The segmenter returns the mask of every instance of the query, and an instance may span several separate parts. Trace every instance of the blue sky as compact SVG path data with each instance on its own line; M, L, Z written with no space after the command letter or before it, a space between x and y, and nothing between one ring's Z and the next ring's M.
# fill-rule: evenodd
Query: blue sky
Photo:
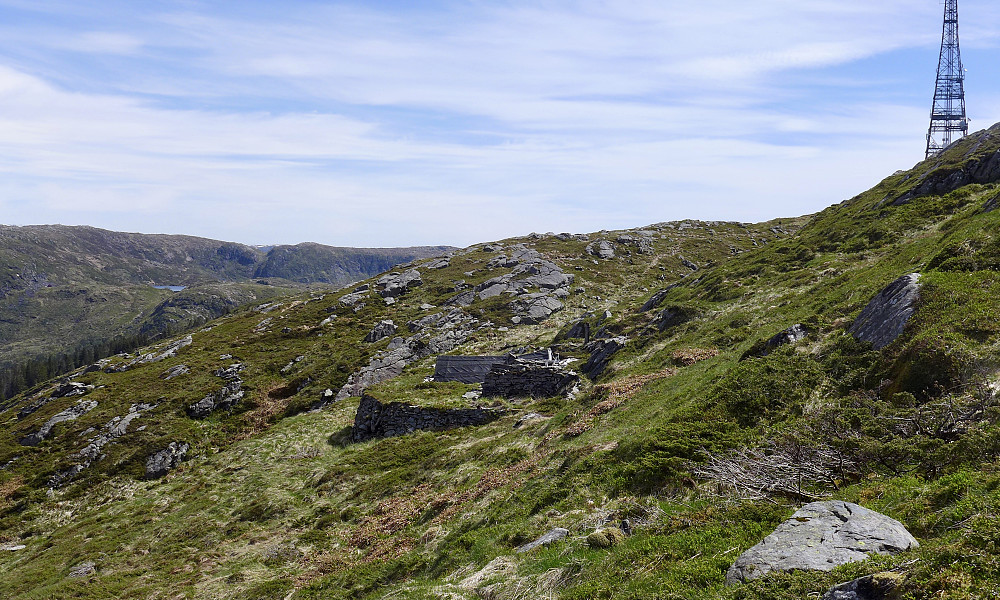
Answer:
M810 213L859 193L885 176L921 160L940 37L942 4L928 0L765 0L465 1L273 2L0 0L0 224L64 223L152 233L180 233L259 244L307 241L354 246L473 243L537 231L595 231L686 218L752 221ZM992 0L964 0L959 4L969 110L975 130L1000 122L1000 7Z

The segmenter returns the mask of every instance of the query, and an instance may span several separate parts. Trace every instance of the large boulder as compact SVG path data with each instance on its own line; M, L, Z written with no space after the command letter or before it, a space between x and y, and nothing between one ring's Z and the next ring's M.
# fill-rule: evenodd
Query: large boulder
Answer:
M850 327L849 332L859 340L872 343L876 349L881 349L891 343L901 335L905 325L914 312L919 299L920 285L920 273L913 273L897 279L873 298Z
M772 571L810 570L829 571L841 565L865 560L872 554L888 554L918 547L918 541L896 520L858 505L841 501L826 501L806 504L760 543L743 553L727 571L726 581L730 584L757 579Z
M395 298L404 294L408 291L423 284L420 272L416 269L409 269L401 273L391 273L383 276L376 281L376 287L383 298Z
M588 254L603 259L610 259L615 257L615 253L613 245L608 241L603 239L591 243L586 246L585 251Z

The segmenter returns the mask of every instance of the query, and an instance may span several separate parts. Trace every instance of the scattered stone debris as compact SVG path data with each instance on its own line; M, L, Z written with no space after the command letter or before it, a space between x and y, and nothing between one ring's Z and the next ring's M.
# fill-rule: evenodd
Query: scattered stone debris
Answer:
M827 501L806 504L760 543L743 553L727 571L726 581L730 584L757 579L772 571L810 570L829 571L841 565L864 560L872 554L887 554L919 547L918 543L902 524L891 518L858 505L841 501Z
M551 530L542 536L531 542L517 548L517 553L526 553L541 547L550 545L567 537L569 533L568 529L556 527Z
M199 402L189 405L186 411L189 417L197 419L205 418L215 411L222 409L231 409L244 395L242 388L242 380L239 375L245 366L241 363L236 363L225 368L217 370L214 374L228 382L221 389L209 394Z
M655 293L644 303L640 309L640 312L647 312L659 307L670 292L681 284L673 284Z
M192 336L188 335L182 339L172 342L158 352L149 353L141 355L128 362L105 367L104 371L107 373L121 373L140 365L157 362L176 356L179 350L191 345L193 342Z
M89 412L98 406L97 401L87 400L81 400L79 403L53 416L36 432L25 437L20 440L20 444L26 446L36 446L51 435L53 429L57 424L68 421L74 420Z
M166 448L154 453L148 457L145 467L145 479L150 480L157 479L165 476L185 459L190 446L187 442L171 442Z
M254 328L253 332L258 334L266 332L268 328L273 321L273 317L268 317L259 322L258 325Z
M465 409L446 409L414 406L396 402L384 404L374 397L364 394L362 398L355 419L351 438L356 442L402 435L419 430L442 430L460 427L484 425L501 417L505 411L501 409L473 408Z
M920 290L920 273L914 273L900 277L873 298L850 327L848 331L859 340L872 343L875 349L881 349L896 340L903 332L905 325L916 309Z
M397 331L397 327L392 320L383 320L376 324L363 340L368 343L375 343L387 337L393 336Z

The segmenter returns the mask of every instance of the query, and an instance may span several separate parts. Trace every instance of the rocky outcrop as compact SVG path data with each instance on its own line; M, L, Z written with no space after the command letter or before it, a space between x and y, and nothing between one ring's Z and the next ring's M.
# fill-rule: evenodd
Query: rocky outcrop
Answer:
M57 472L50 479L47 485L51 488L56 488L68 481L93 464L104 457L104 448L127 434L132 422L142 416L143 413L153 410L157 406L143 403L131 405L128 413L122 416L117 416L107 423L92 437L87 440L87 445L71 457L79 462L67 468Z
M594 256L601 259L610 259L615 257L615 253L613 245L608 241L603 239L591 243L586 246L585 251L588 255Z
M567 395L579 381L579 377L575 372L569 371L558 365L552 365L531 361L513 359L493 366L486 375L482 387L483 397L522 398L544 398Z
M190 369L187 365L181 364L173 367L161 374L161 378L165 380L170 380L183 375L190 373Z
M760 543L742 554L728 570L726 580L730 584L757 579L772 571L810 570L829 571L841 565L864 560L873 554L884 554L902 551L917 547L918 543L902 524L891 518L858 505L840 501L807 503Z
M157 479L165 476L185 459L190 447L189 443L181 442L171 442L166 448L154 453L148 457L145 467L145 478L148 480Z
M386 338L394 335L397 331L397 327L392 320L383 320L376 324L363 340L368 343L374 343Z
M206 417L216 410L227 410L236 405L245 393L242 389L242 380L239 375L245 366L241 363L237 363L216 371L215 375L226 380L226 384L218 390L207 395L201 400L188 406L186 412L190 418L201 419Z
M969 184L986 184L1000 182L1000 151L985 156L975 157L963 162L960 166L939 168L929 172L918 185L895 200L892 205L900 205L905 204L917 198L932 195L943 195Z
M130 361L123 363L108 366L104 370L108 373L121 373L140 365L157 362L176 356L179 350L191 345L193 342L192 336L188 336L170 343L164 347L160 348L155 352L147 353L139 356Z
M352 439L357 442L402 435L420 430L432 431L487 424L501 417L504 411L498 409L473 408L465 409L446 409L414 406L397 402L383 404L377 399L366 394L362 396L356 415L352 432Z
M98 406L98 402L91 400L81 400L79 403L53 416L36 432L25 437L20 440L20 444L26 446L36 446L51 435L53 429L57 424L77 419Z
M516 324L535 324L540 323L563 308L564 304L557 298L544 293L524 294L510 304L513 314L512 321Z
M920 273L913 273L899 278L873 298L850 327L848 331L859 340L872 343L875 349L881 349L896 340L903 332L905 325L916 309L920 290Z
M382 298L396 298L416 287L423 285L420 273L417 269L409 269L400 273L390 273L379 278L376 282L376 289Z
M651 235L648 235L649 232L641 232L640 235L621 235L616 238L616 242L622 245L634 248L640 254L649 254L653 253L653 249ZM642 233L647 233L647 235L642 235Z
M17 414L17 419L22 420L33 414L51 401L56 399L84 395L95 389L93 385L86 385L81 383L65 381L58 386L47 396L35 399L26 406L22 407Z
M368 365L350 375L347 382L338 392L334 400L338 402L348 397L361 396L368 387L393 378L401 374L408 365L424 358L449 352L468 340L469 336L484 325L460 309L454 309L435 321L427 321L417 330L420 332L408 338L393 339L385 351L379 353L369 361Z
M605 340L597 340L592 342L584 348L591 353L587 362L581 367L581 371L592 379L595 379L603 373L611 359L619 350L625 346L627 340L623 337L618 337Z
M517 553L526 553L541 547L550 545L565 538L569 535L569 530L557 527L551 530L542 536L531 542L517 548Z

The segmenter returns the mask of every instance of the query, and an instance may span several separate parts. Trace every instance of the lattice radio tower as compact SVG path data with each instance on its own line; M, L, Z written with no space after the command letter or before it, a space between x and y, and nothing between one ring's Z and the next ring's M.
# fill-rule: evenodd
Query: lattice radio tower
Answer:
M930 119L930 126L927 136L926 159L936 155L953 141L953 134L960 133L957 139L968 134L968 124L964 88L965 75L962 63L959 41L958 0L945 0L944 22L941 48L937 72L936 85Z

